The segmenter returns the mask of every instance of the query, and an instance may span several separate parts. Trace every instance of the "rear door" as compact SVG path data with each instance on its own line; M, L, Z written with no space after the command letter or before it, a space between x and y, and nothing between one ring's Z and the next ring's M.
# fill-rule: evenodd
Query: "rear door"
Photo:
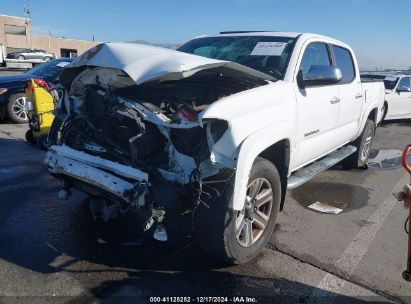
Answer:
M42 59L43 57L43 53L39 50L35 49L34 51L33 49L33 59Z
M338 136L340 136L342 142L347 142L352 140L357 133L360 122L364 99L362 86L360 78L360 75L356 75L356 70L354 60L350 50L346 48L336 45L331 45L335 64L342 72L342 79L338 85L340 97L340 105L337 124L338 132Z
M297 101L298 111L297 153L294 161L295 167L299 167L311 161L315 158L318 158L334 149L338 144L338 139L333 133L336 127L339 109L339 90L338 85L326 85L300 88L296 80L295 88ZM307 44L304 49L302 57L299 64L299 74L303 74L307 72L311 65L332 65L332 58L328 44L323 42L312 42Z
M411 92L406 90L411 90L411 77L406 76L402 77L398 84L396 91L392 94L390 94L389 103L388 107L389 117L387 114L387 118L411 118Z

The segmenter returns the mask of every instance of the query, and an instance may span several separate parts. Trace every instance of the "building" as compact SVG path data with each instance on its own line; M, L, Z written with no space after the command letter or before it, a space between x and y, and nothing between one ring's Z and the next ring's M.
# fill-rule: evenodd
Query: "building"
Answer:
M54 54L57 58L62 57L76 57L85 51L97 44L96 42L83 40L69 39L61 37L44 36L34 35L32 33L32 23L30 19L12 16L0 15L0 44L4 45L7 53L19 51L25 49L37 49L49 51Z

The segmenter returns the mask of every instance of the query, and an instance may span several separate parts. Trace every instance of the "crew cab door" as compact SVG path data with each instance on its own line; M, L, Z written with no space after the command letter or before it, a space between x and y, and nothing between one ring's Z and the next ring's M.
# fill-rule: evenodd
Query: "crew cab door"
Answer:
M338 145L338 141L332 131L336 128L340 103L339 89L338 85L333 84L317 86L302 87L298 83L298 77L305 74L312 65L321 65L332 66L332 61L328 44L321 42L312 42L306 44L299 65L299 69L296 78L295 87L298 111L298 127L296 143L297 143L297 149L295 157L293 161L294 167L299 167L331 151Z
M351 141L358 132L364 100L362 84L361 85L360 75L356 75L356 66L350 50L341 46L331 45L331 48L333 53L334 63L342 72L342 80L338 83L340 95L340 107L338 117L336 136L340 137L341 143Z
M388 108L390 116L386 118L411 118L411 77L405 76L407 77L402 77L398 84L396 91L390 95L389 103Z

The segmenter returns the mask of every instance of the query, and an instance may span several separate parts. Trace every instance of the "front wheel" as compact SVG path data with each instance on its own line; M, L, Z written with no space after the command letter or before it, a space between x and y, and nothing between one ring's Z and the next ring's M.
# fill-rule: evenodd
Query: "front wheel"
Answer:
M26 131L25 136L26 141L32 145L35 145L36 143L36 139L34 137L33 131L30 129Z
M252 167L248 183L247 194L244 208L240 211L233 210L234 171L225 171L212 179L223 182L216 184L212 183L209 191L203 188L209 194L202 199L203 203L194 210L194 229L203 248L213 256L223 261L235 264L241 264L253 259L260 253L271 236L279 209L281 197L281 183L278 171L272 163L262 158L257 158Z
M371 147L375 133L375 125L372 120L368 119L361 134L359 138L358 138L352 143L357 149L357 151L348 157L344 160L342 162L343 167L347 169L351 169L364 168L368 164L368 160L370 155Z

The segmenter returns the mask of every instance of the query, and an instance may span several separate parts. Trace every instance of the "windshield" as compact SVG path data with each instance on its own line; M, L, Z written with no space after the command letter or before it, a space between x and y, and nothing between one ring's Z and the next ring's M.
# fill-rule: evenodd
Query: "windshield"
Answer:
M238 63L262 72L279 79L283 79L291 52L293 48L295 39L288 37L258 36L221 36L219 37L207 37L194 39L181 46L178 50L184 52L214 59L230 61Z
M398 77L394 76L380 75L374 75L368 74L370 75L361 75L362 80L363 79L380 80L384 82L385 89L389 90L393 90L395 87L398 81Z
M388 76L384 78L384 85L387 90L393 90L397 84L399 79L398 77Z
M56 78L63 69L64 67L70 63L70 61L58 60L54 60L47 62L35 67L29 71L28 70L27 74L32 75L41 75L42 77L55 78Z

